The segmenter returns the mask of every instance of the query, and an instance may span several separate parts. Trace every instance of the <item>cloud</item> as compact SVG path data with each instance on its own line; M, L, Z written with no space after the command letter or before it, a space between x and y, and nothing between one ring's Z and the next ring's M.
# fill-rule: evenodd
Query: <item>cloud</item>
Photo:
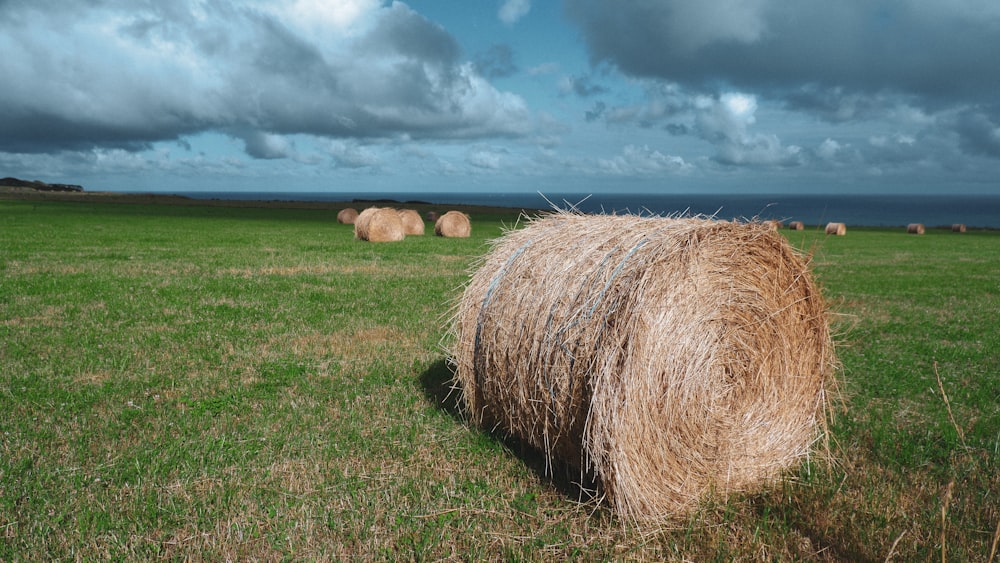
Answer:
M489 78L501 78L511 76L517 72L517 66L514 61L513 51L509 45L501 44L497 44L492 46L486 51L477 55L474 61L474 65L476 70L479 74Z
M598 166L601 171L614 175L629 176L643 176L658 175L668 173L688 173L694 168L678 156L666 155L645 145L639 146L629 144L625 146L620 154L608 159L598 159Z
M583 98L590 97L608 92L607 88L599 84L595 84L589 76L564 76L560 81L559 87L560 93L564 95L572 93Z
M790 166L800 164L801 148L796 146L783 146L778 137L772 134L751 133L748 128L756 122L757 101L755 97L747 94L728 92L716 98L700 97L695 101L695 129L700 137L716 146L717 152L715 160L723 164L734 165Z
M506 24L511 25L515 23L530 12L531 4L530 0L505 0L498 11L498 16L501 21Z
M580 26L593 59L611 61L628 74L702 85L721 80L746 88L797 88L805 84L863 92L896 91L929 98L958 95L969 98L988 99L1000 84L1000 75L988 54L994 50L1000 21L1000 4L983 0L942 0L938 3L891 0L884 2L798 2L794 0L708 0L694 4L681 0L645 0L621 4L596 0L566 0L566 12Z
M502 167L503 151L483 148L475 148L467 154L466 161L476 168L492 170L498 170Z
M974 154L1000 158L1000 119L996 118L997 113L990 115L978 109L964 109L954 119L952 125L953 129L959 136L961 145Z
M0 152L25 153L102 149L146 150L158 141L174 141L209 131L239 131L249 155L259 158L279 158L290 149L280 145L280 137L299 134L348 139L407 137L413 139L471 139L529 135L532 119L522 97L493 88L471 63L461 61L461 48L448 32L401 3L360 0L237 3L226 0L169 2L110 0L101 1L29 2L6 0L0 13L0 70L6 85L0 92Z
M259 131L250 131L246 133L236 136L241 137L245 145L245 152L251 157L259 159L274 159L285 158L289 156L293 153L293 146L285 137L278 135L270 134Z
M356 143L347 141L337 140L330 142L328 149L329 153L334 159L335 164L339 167L352 169L369 168L379 166L379 158L373 151Z

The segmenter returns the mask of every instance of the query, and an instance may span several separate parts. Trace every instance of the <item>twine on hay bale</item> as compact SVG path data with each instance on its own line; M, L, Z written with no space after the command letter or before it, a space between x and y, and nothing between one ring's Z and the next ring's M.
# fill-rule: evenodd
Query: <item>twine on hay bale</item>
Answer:
M790 221L788 228L791 230L800 231L804 230L805 227L803 222L801 221L792 221L791 223Z
M452 210L447 212L439 217L435 223L435 234L439 236L457 238L468 238L471 234L471 221L468 215L461 212Z
M405 234L403 224L398 214L394 209L372 207L364 210L360 213L354 224L355 239L373 242L391 242L404 240Z
M660 521L682 515L708 493L726 494L754 489L804 457L825 433L827 395L835 362L824 303L806 262L779 234L763 223L742 224L694 218L556 214L533 220L495 241L462 295L452 320L450 358L470 421L489 429L498 428L544 452L549 463L558 458L597 481L614 510L626 520Z
M359 214L357 210L353 208L346 208L339 211L337 215L337 219L338 223L345 224L353 225L355 222Z
M951 226L952 233L953 232L962 233L966 232L966 224L956 223Z
M423 220L417 211L410 209L404 209L402 210L398 210L398 213L403 225L405 234L408 236L413 235L425 235L425 226Z
M842 223L831 222L826 225L825 234L829 235L844 236L846 235L846 224Z
M914 234L921 235L925 234L925 225L918 223L912 223L907 225L907 234Z

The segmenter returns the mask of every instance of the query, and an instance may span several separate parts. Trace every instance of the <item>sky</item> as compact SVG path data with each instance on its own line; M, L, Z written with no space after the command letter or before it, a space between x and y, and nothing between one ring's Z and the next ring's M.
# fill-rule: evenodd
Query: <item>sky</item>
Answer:
M1000 2L989 0L416 0L405 3L369 0L0 0L0 175L79 185L93 191L314 191L362 194L395 192L692 193L998 194L1000 181Z

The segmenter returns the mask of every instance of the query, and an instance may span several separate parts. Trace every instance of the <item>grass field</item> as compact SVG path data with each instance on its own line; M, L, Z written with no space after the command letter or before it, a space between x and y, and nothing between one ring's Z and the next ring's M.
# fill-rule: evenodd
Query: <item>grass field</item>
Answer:
M517 212L473 211L473 238L409 237L401 243L375 244L353 241L351 227L336 224L334 210L0 201L0 560L274 560L285 559L716 560L991 561L1000 529L1000 232L906 234L902 229L850 229L846 237L784 231L794 244L813 253L815 271L837 316L842 398L832 426L833 463L813 460L780 485L724 502L707 501L695 514L652 533L627 529L598 503L578 501L572 487L546 480L538 457L465 425L447 394L448 372L440 345L448 307L487 240L515 221Z

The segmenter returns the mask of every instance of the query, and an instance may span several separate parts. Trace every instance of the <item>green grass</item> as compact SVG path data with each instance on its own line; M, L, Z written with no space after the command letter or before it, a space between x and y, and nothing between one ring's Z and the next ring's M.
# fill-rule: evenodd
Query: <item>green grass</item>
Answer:
M472 239L425 236L390 244L358 243L330 210L0 201L0 560L445 559L886 560L941 559L943 544L949 560L988 560L1000 513L1000 232L929 232L923 236L906 235L901 229L852 229L846 237L827 237L815 231L785 233L795 245L813 252L816 272L837 315L842 399L832 426L834 463L808 463L783 484L724 502L707 501L695 515L653 534L626 529L602 506L578 503L571 489L546 480L536 457L464 425L455 411L440 343L449 303L487 241L516 219L515 213L475 212Z

